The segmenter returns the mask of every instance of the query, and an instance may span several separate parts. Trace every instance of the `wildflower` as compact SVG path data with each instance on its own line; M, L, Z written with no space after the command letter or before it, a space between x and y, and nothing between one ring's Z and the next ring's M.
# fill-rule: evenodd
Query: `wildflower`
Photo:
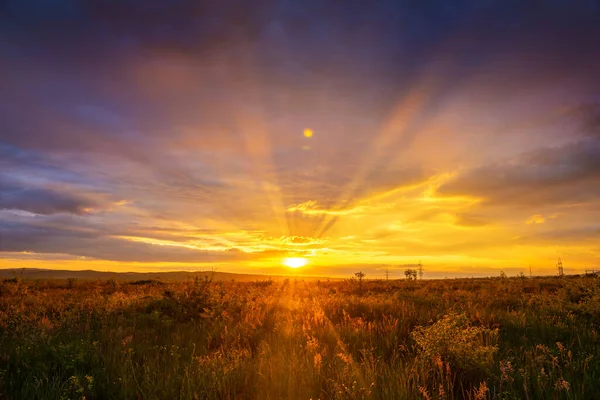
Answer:
M43 316L40 321L40 325L44 331L48 332L52 330L54 328L54 324L52 322L47 316Z
M313 360L314 368L318 371L322 370L321 369L322 363L322 357L320 353L318 353L314 355Z
M555 385L555 389L558 390L563 390L568 391L570 388L570 384L562 377L561 377L556 381Z
M309 351L313 352L317 352L319 349L319 342L317 338L309 336L307 340L306 346Z
M442 359L440 355L438 354L436 354L433 358L433 363L441 370L439 371L443 371L444 364Z
M486 400L488 391L487 382L484 382L486 381L480 383L479 388L474 390L474 400Z
M514 381L514 379L512 376L514 369L510 361L504 360L500 361L501 378L501 382L507 382L509 383Z
M432 399L427 390L428 389L423 386L419 386L418 389L420 393L423 397L426 400L430 400Z
M353 362L352 356L350 354L346 354L342 352L341 352L337 354L338 357L347 364L352 364Z
M543 354L546 354L550 352L550 350L547 346L539 344L539 345L536 346L536 350L537 350Z
M133 337L134 336L130 335L126 337L122 340L122 346L125 347L130 343L131 343Z
M446 398L446 394L444 388L441 386L439 386L438 391L438 399L444 399Z

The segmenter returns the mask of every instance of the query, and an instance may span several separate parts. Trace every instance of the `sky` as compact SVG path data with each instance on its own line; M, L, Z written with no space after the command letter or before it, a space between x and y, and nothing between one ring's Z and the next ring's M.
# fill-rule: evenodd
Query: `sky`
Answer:
M404 270L422 262L426 278L529 274L554 274L560 256L568 274L600 267L600 5L597 1L266 1L4 0L0 10L0 268L44 268L125 271L215 270L224 272L348 276L362 269L368 278L402 277ZM295 271L281 264L287 257L305 257L309 264Z

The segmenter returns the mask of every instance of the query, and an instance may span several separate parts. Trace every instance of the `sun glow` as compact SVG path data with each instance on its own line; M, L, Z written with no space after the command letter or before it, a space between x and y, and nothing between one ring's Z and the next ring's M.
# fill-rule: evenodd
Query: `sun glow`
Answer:
M286 258L283 260L283 264L291 268L299 268L304 266L308 264L308 260L306 258L296 257L292 257L290 258Z

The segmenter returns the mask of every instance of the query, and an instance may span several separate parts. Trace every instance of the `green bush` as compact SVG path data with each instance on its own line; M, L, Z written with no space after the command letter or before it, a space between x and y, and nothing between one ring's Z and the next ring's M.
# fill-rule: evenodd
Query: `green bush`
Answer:
M479 370L488 372L492 366L494 353L498 350L496 345L498 337L498 330L477 326L472 326L465 314L459 314L451 313L443 317L438 321L427 327L417 326L411 334L419 349L419 356L428 363L440 358L444 361L449 363L452 367L467 371Z

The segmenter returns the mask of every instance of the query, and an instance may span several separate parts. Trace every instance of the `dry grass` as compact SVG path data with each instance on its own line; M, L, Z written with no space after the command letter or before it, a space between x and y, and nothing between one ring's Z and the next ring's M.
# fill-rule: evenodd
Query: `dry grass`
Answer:
M600 320L600 285L597 279L575 278L415 281L363 281L362 291L356 282L306 282L300 281L236 283L138 281L134 283L105 282L11 281L0 283L0 398L17 399L284 399L414 399L597 399L600 375L598 324Z

